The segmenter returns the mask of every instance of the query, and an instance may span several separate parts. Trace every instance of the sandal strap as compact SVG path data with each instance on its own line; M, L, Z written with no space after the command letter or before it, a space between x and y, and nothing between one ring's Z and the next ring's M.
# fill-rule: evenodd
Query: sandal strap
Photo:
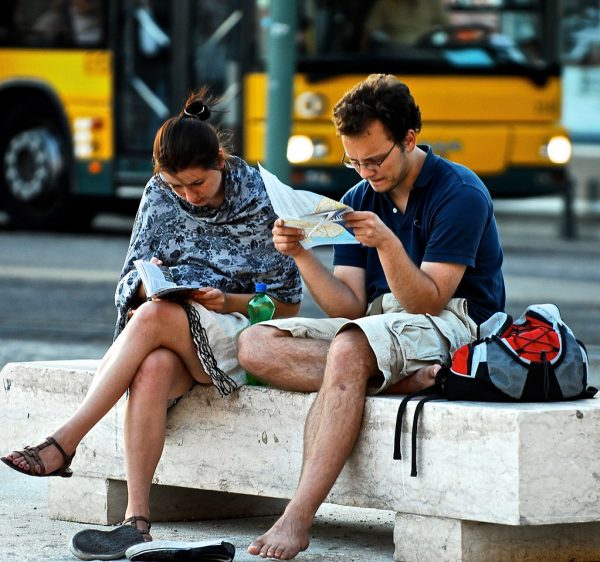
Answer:
M46 472L44 463L39 454L39 451L47 446L44 441L44 444L37 446L26 446L21 450L16 450L15 452L22 456L27 463L29 467L27 473L35 476ZM36 470L35 470L38 466L40 470L39 474Z
M141 521L146 523L148 527L148 532L150 531L151 527L151 523L147 517L134 515L126 519L120 524L123 525L130 525L136 528L137 530L137 521ZM145 534L149 534L147 533L142 533Z
M67 454L59 443L52 437L48 437L44 443L42 448L40 445L39 449L47 447L51 445L55 446L61 454L63 458L63 470L69 467L75 455L74 453L71 455L67 455Z

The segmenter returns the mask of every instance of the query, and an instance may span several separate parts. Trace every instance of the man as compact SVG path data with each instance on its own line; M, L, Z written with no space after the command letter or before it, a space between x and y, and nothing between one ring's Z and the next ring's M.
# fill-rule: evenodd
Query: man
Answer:
M289 560L308 547L309 531L316 512L334 484L352 450L360 428L366 393L385 392L409 393L431 385L441 364L449 364L452 352L475 337L477 325L504 308L505 295L502 271L502 253L489 194L479 178L466 168L435 155L429 147L415 144L421 125L421 114L406 85L389 75L372 75L345 94L333 109L333 119L345 150L344 163L356 169L362 179L342 199L356 211L344 216L346 226L351 228L360 245L335 246L333 274L299 244L302 233L277 221L273 230L275 246L281 253L293 257L314 299L331 318L279 320L257 325L241 333L238 358L245 369L277 387L293 390L320 390L306 420L304 460L298 488L280 519L263 535L254 540L248 549L251 554Z

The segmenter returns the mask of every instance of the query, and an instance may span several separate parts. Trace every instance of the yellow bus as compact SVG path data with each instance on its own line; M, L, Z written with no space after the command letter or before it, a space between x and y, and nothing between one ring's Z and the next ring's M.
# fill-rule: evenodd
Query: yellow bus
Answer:
M223 98L220 124L232 130L235 151L250 162L264 161L267 111L266 55L271 19L269 0L4 0L0 32L0 204L17 226L46 228L81 225L101 210L134 206L151 171L151 143L158 124L181 107L182 101L192 89L206 83ZM483 178L494 196L522 196L567 192L570 142L560 123L561 98L558 29L561 19L561 2L550 0L298 0L297 56L293 98L292 132L288 146L292 186L337 196L356 182L356 174L340 165L343 150L329 119L332 106L348 87L373 72L393 73L407 83L419 102L425 123L420 139L441 154L472 168Z

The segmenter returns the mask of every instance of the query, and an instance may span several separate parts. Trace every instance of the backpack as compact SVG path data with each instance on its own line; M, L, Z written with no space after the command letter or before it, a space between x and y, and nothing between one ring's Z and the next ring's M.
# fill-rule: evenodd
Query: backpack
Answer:
M396 422L394 459L401 459L400 445L402 420L409 400L418 396L426 396L419 401L415 410L412 429L412 459L411 476L416 476L416 450L418 418L426 401L441 399L508 402L536 402L570 400L593 398L598 389L586 386L589 368L587 352L583 343L576 339L571 329L562 321L558 307L553 304L529 305L516 321L504 312L496 313L479 327L477 339L453 352L451 367L442 367L436 376L435 385L405 397L400 404Z

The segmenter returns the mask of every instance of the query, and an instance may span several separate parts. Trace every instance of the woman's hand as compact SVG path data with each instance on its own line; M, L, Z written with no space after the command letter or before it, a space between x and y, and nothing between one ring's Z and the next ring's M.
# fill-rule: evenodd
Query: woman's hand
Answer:
M219 289L208 287L205 288L194 290L190 292L188 298L202 305L207 309L215 312L222 313L226 312L227 298L227 294Z
M303 230L299 228L287 227L282 219L277 219L272 230L274 246L281 254L292 257L296 257L305 250L301 245L300 242L304 237Z

